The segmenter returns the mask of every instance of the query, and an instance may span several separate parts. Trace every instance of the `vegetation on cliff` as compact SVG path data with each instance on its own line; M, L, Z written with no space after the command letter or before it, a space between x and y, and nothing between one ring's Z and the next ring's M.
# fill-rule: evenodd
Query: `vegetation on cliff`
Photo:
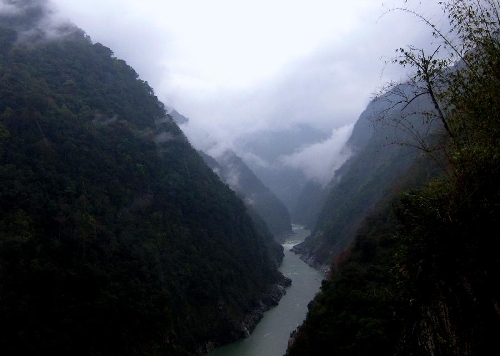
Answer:
M235 191L241 198L252 213L259 216L258 220L263 220L267 228L277 241L281 242L292 233L290 214L284 204L278 199L274 193L270 191L245 163L245 162L232 151L228 150L221 155L216 159L203 152L200 153L207 165L213 169L229 187Z
M257 230L242 201L207 166L166 112L150 87L122 60L115 57L110 49L93 41L80 30L70 25L58 29L57 36L51 36L36 26L43 16L43 7L37 7L38 2L25 1L26 12L1 16L0 39L0 321L2 328L0 344L3 354L76 355L185 355L203 352L208 347L232 341L246 334L244 318L258 306L271 285L283 279L276 268L276 254L279 246Z
M306 321L296 334L287 355L316 355L320 345L335 355L395 354L408 355L473 355L496 354L500 351L497 340L500 330L500 289L497 284L500 277L500 238L497 227L500 214L500 153L499 149L500 43L498 36L500 28L500 2L491 0L475 1L449 1L440 2L449 23L450 33L442 33L438 27L428 22L441 45L429 54L422 50L411 47L400 50L395 62L415 68L415 74L410 80L413 90L400 97L402 105L410 104L420 97L428 97L433 109L402 116L380 116L382 123L404 127L410 135L417 119L432 128L427 136L418 136L417 146L428 162L435 162L442 168L440 177L421 179L425 186L403 191L390 210L380 207L359 229L355 243L338 257L331 276L324 284L321 292L312 304ZM405 8L400 10L413 14L425 21L417 12ZM414 165L406 176L411 179L416 170Z

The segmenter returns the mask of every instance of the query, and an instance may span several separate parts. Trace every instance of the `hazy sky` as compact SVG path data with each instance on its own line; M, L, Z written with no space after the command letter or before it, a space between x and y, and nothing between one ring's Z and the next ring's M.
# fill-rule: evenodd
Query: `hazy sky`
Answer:
M390 79L398 80L404 77L402 69L384 63L393 57L397 48L411 44L420 44L430 39L430 30L414 17L398 11L383 15L388 9L405 4L403 0L176 0L49 0L58 12L58 17L68 19L84 30L93 40L111 48L117 57L123 59L137 71L141 78L148 81L161 101L175 108L190 119L189 125L183 129L195 147L205 149L216 142L230 148L245 133L265 129L278 129L305 122L329 132L349 134L349 130L336 130L353 123L359 116L376 90ZM438 1L426 0L425 7L415 0L412 5L424 14L431 14L429 6ZM326 142L321 147L330 147Z

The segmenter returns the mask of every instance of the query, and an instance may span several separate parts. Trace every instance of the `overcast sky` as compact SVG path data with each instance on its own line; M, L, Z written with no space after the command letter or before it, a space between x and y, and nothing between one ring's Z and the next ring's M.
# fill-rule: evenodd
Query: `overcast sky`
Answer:
M128 62L153 88L159 99L190 119L189 125L183 128L195 148L205 149L216 142L230 148L241 135L261 129L280 129L296 123L308 123L328 132L349 134L348 130L337 130L352 124L357 119L375 92L387 81L403 79L405 75L402 69L384 64L393 57L397 48L411 44L419 45L429 41L430 31L415 17L396 11L382 16L387 10L404 4L403 0L51 0L60 18L68 19L84 30L93 40L111 48L116 56ZM426 0L424 6L415 1L412 6L425 14L433 13L429 6L438 1Z

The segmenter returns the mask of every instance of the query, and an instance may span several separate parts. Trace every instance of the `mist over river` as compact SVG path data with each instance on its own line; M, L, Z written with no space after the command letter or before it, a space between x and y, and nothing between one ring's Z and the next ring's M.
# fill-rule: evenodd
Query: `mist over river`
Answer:
M310 231L305 229L301 226L293 225L294 235L283 244L285 255L280 270L284 275L292 280L292 285L287 288L287 293L282 298L278 306L274 307L267 311L250 336L247 338L217 349L207 355L209 356L283 356L286 351L290 333L300 325L306 317L308 304L319 290L323 276L321 272L310 267L290 250L294 245L301 242L309 235Z

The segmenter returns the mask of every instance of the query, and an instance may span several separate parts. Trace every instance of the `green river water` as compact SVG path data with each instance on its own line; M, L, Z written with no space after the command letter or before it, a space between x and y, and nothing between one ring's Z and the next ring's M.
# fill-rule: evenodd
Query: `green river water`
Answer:
M278 305L265 313L263 318L256 327L252 334L247 338L217 349L208 354L208 356L283 356L286 351L290 333L300 325L306 317L308 304L319 290L323 276L321 272L310 267L290 250L294 245L304 240L310 232L302 227L293 225L294 235L283 244L285 255L280 271L292 280L292 285L287 288L287 292Z

